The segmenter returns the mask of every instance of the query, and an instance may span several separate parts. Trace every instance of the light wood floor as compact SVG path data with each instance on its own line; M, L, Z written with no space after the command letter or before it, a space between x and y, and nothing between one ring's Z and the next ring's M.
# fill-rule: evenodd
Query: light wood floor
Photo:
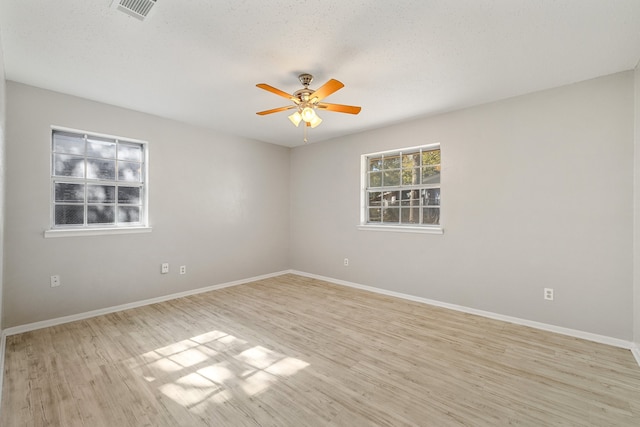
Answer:
M630 351L524 327L339 286L293 275L284 276L8 337L1 419L1 426L360 426L438 426L459 425L482 426L516 425L531 426L640 426L640 370Z

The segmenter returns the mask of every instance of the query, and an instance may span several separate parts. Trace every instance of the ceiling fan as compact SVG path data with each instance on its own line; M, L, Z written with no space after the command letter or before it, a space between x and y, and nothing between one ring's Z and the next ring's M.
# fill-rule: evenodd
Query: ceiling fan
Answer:
M316 109L352 114L357 114L361 111L361 107L320 102L325 98L345 86L334 78L329 81L316 90L310 89L309 85L313 79L312 74L303 73L298 77L304 88L297 90L293 94L289 94L265 83L261 83L256 85L258 87L292 101L293 105L285 106L255 113L261 115L265 115L287 110L296 110L289 118L296 127L304 121L306 127L316 128L323 120L316 114Z

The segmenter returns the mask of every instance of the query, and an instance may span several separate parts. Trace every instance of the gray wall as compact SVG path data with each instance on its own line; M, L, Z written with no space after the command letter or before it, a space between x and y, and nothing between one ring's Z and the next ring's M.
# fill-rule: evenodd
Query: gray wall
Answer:
M5 301L3 327L9 327L69 315L275 272L288 268L289 220L289 148L220 134L152 116L7 81L7 137L6 154L9 161L6 168ZM49 227L50 175L49 158L51 125L55 125L149 141L150 163L150 221L153 231L145 234L55 238L43 238L43 231ZM61 275L62 287L49 287L49 277L54 274ZM170 262L171 274L160 275L161 262ZM179 265L187 265L187 275L178 275Z
M627 340L632 340L633 238L634 72L625 72L564 87L293 149L291 157L291 267L297 270L468 307ZM361 231L356 228L359 221L360 154L431 143L440 142L442 151L442 219L444 235ZM555 288L555 301L543 300L543 287ZM342 266L345 256L351 261L348 267Z

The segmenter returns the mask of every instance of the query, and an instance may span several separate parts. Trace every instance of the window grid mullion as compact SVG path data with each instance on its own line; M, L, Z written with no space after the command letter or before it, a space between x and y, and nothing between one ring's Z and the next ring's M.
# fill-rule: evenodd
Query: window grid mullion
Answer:
M84 217L83 226L87 227L88 223L88 186L85 182L84 188L83 213ZM85 175L86 173L86 164L85 166Z

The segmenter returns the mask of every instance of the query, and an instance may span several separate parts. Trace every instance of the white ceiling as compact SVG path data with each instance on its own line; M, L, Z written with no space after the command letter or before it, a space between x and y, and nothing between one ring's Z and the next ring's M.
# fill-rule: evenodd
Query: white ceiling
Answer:
M254 112L287 105L287 100L255 87L264 82L290 93L302 87L296 77L303 71L315 75L311 88L317 88L332 77L343 82L346 87L327 98L326 102L363 106L359 116L322 111L323 124L310 131L309 140L313 142L557 86L634 68L640 58L640 0L227 0L159 0L144 23L110 7L113 0L0 0L0 33L7 79L182 121L227 133L287 146L302 145L303 131L287 121L287 112L258 117Z

